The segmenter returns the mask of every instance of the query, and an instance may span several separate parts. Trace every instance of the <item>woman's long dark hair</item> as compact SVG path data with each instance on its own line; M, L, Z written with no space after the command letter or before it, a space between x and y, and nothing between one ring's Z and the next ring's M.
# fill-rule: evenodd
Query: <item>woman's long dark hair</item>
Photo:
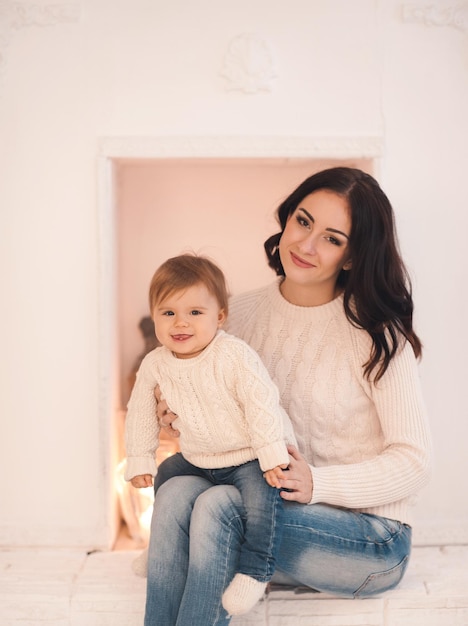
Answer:
M351 216L351 229L349 242L351 263L351 269L341 271L337 283L344 291L344 304L345 314L352 324L367 331L372 339L372 347L369 359L363 366L367 378L376 370L374 378L377 382L384 374L396 352L403 336L411 343L416 357L421 357L422 345L413 328L413 304L410 279L399 252L395 230L393 209L387 197L373 177L359 169L344 167L336 167L319 172L306 179L278 208L277 217L282 231L269 238L264 245L270 267L280 276L285 276L279 253L279 243L289 216L306 196L318 190L325 189L336 193L347 200Z

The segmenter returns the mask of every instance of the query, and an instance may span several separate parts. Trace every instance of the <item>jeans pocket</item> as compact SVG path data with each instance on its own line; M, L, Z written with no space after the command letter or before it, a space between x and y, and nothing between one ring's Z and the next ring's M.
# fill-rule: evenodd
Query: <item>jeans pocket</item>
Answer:
M357 590L354 594L354 598L369 596L384 592L397 586L403 577L407 567L409 559L409 555L406 555L397 565L390 569L385 571L370 574L363 584Z

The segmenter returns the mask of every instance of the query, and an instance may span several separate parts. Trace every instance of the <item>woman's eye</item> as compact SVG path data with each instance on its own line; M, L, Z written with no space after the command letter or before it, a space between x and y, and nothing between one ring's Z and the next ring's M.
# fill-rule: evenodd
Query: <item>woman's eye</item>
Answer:
M307 227L309 227L309 222L303 217L299 215L297 217L296 215L296 220L300 226Z
M342 244L342 242L336 238L332 236L329 236L325 238L334 245L339 246L343 245Z

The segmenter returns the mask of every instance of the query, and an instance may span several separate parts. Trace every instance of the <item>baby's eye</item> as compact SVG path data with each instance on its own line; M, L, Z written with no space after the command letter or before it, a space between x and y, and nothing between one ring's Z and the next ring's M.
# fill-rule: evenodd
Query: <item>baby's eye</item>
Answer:
M166 311L161 314L164 316L173 316L174 314L174 312L172 311Z
M201 315L201 311L197 310L192 310L190 314L194 316Z

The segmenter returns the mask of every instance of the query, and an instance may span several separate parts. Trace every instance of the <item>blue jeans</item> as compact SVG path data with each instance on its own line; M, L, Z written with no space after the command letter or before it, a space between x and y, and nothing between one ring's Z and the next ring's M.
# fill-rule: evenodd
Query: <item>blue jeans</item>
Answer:
M221 604L222 593L237 571L244 534L244 512L240 492L233 486L214 486L202 477L177 477L164 484L157 493L150 537L145 626L226 626L231 621ZM411 544L411 528L396 521L321 504L312 505L284 502L283 536L272 581L284 584L300 585L346 597L365 597L383 592L396 586L402 578L408 563Z
M213 485L233 485L239 490L242 500L244 527L244 539L240 553L236 572L247 575L261 582L268 582L272 577L275 567L275 562L280 542L282 526L283 501L279 494L279 490L268 485L263 476L257 459L241 465L224 468L208 469L195 466L185 459L182 454L178 453L170 457L159 466L154 485L155 495L163 483L176 476L198 476L207 480Z

